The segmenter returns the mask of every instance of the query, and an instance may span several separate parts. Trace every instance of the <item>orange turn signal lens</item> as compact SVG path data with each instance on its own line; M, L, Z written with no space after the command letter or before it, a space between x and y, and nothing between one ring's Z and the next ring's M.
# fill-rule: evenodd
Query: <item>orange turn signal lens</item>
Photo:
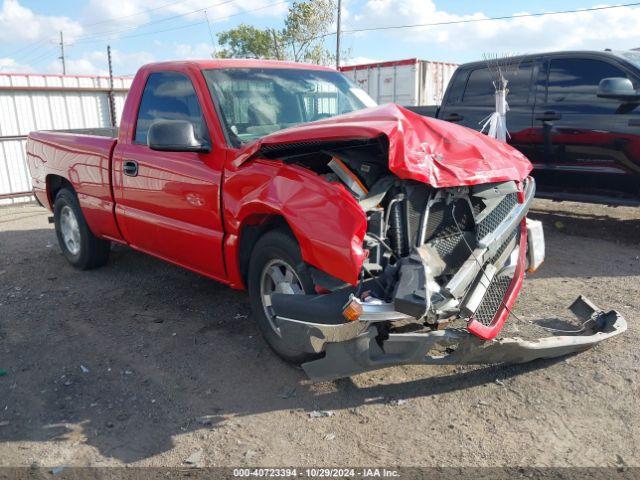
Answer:
M343 310L343 316L349 321L355 321L359 319L363 312L363 308L361 304L353 297L345 306Z

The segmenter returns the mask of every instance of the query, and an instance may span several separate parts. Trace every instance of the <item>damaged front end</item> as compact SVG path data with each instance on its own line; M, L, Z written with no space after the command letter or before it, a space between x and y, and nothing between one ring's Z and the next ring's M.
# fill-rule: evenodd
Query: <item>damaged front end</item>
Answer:
M540 223L525 219L535 194L535 181L528 175L531 165L517 152L474 132L415 117L397 107L391 111L380 110L370 118L376 127L367 126L367 118L339 118L334 122L354 125L335 130L336 124L314 126L262 142L239 157L241 162L254 155L273 158L308 169L351 194L367 217L367 230L361 246L366 253L358 282L349 285L312 268L317 288L324 293L313 295L271 294L270 303L283 341L297 351L321 355L318 359L302 365L313 380L333 379L391 365L413 363L510 363L557 356L584 349L627 328L624 320L616 312L604 313L582 298L571 307L589 325L580 336L558 336L530 342L518 339L494 340L510 315L527 269L533 271L544 261L544 240ZM319 137L300 142L296 136ZM392 116L383 124L380 113Z

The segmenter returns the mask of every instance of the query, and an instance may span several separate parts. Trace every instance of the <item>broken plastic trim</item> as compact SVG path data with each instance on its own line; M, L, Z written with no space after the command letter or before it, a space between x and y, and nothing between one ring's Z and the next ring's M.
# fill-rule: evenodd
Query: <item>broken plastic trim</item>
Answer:
M288 345L293 345L299 350L309 353L319 353L323 351L327 344L335 342L346 342L357 337L369 329L372 323L405 320L416 320L409 316L393 310L393 304L370 305L362 302L363 313L358 320L344 323L334 324L307 322L281 316L276 316L280 331L281 338L286 341Z
M526 340L516 337L490 341L484 341L464 330L447 329L424 333L392 334L380 345L376 339L377 329L372 326L352 340L325 344L325 357L301 365L312 381L327 381L394 365L411 364L443 365L448 364L504 364L523 363L542 358L554 358L586 350L603 341L626 331L627 323L619 313L613 310L606 313L581 295L570 307L587 328L579 335L552 336L535 340Z

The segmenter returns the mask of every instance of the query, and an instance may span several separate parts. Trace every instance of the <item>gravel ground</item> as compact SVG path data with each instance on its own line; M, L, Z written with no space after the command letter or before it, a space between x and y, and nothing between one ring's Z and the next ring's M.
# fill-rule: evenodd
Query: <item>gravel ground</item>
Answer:
M113 247L111 264L97 271L79 272L68 266L59 250L45 210L33 205L0 209L0 369L7 373L0 377L0 466L104 466L108 465L185 466L187 461L200 466L366 465L429 466L640 466L640 333L640 209L536 201L532 217L544 220L547 238L547 262L527 280L516 310L522 321L570 315L564 309L581 292L605 308L616 308L628 319L629 332L587 352L567 358L506 367L394 367L335 382L311 384L300 371L283 363L268 350L251 319L246 295L124 247ZM327 417L311 418L314 411L330 411ZM510 332L523 327L512 319Z

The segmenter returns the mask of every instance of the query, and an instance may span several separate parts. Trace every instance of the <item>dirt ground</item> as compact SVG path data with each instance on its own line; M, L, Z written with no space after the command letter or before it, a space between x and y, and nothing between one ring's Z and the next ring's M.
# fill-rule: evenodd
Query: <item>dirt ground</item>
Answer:
M531 217L544 220L547 239L547 262L527 280L516 310L523 321L571 315L564 309L582 292L604 308L617 308L628 320L629 332L587 352L572 357L517 366L455 367L394 367L335 382L312 384L301 371L286 365L271 353L252 322L246 295L124 247L113 247L111 264L99 270L78 273L62 257L45 210L34 205L0 209L0 370L7 372L0 379L0 466L105 466L110 465L183 466L189 463L204 466L334 466L357 465L421 466L640 466L640 209L537 201ZM330 411L330 417L310 418L315 410Z

